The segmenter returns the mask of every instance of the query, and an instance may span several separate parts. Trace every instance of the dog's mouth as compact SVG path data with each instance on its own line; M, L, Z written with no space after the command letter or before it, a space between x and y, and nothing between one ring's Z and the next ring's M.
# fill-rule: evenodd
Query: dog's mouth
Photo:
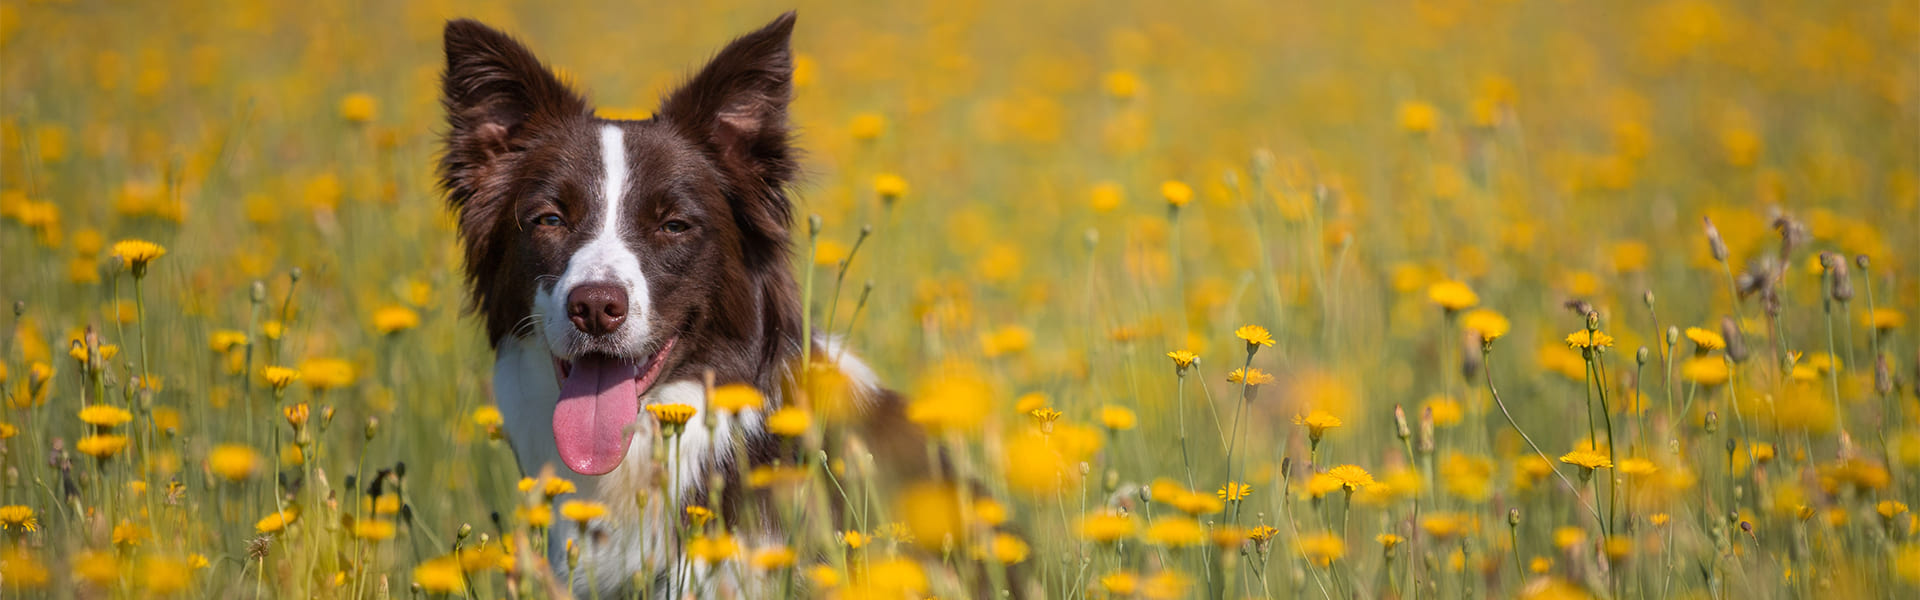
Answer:
M560 390L552 421L556 444L562 462L577 473L596 476L608 473L619 465L627 451L632 435L628 429L636 419L639 408L639 397L647 392L661 374L676 340L670 338L651 354L642 358L624 357L595 352L580 355L571 360L554 358Z

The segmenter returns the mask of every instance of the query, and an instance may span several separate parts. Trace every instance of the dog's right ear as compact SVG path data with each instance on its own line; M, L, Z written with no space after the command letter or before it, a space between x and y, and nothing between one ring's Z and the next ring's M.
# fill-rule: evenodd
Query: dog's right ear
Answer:
M441 167L442 185L449 191L449 199L457 208L473 197L494 159L522 149L530 131L543 123L592 113L586 101L566 86L523 45L503 33L473 20L461 19L447 22L443 39L447 64L442 80L442 99L449 125Z

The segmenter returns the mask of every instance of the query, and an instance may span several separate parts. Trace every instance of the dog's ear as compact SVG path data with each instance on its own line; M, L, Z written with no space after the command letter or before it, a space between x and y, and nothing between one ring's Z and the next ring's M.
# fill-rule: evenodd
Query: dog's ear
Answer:
M441 167L442 184L449 190L449 199L457 208L472 198L481 186L488 167L499 156L521 150L531 130L546 122L592 113L587 102L558 79L526 47L505 34L471 19L448 21L443 37L447 66L442 78L442 99L449 125Z
M792 179L797 169L787 121L787 109L792 93L792 57L790 39L796 16L789 11L758 30L737 38L718 53L700 72L664 100L658 115L682 134L704 146L734 179L733 186L742 224L751 232L783 249L792 209L781 188Z

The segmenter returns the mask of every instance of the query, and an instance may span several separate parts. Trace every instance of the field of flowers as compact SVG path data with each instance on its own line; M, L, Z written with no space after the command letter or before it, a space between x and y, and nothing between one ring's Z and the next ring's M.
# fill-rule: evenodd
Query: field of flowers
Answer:
M937 482L890 481L828 415L789 411L777 427L807 449L798 464L752 465L742 483L806 513L772 541L695 506L676 541L699 561L796 597L1263 598L1893 598L1920 596L1920 413L1914 315L1920 296L1920 6L1911 1L1521 0L970 2L110 2L0 0L0 435L0 597L558 597L541 531L603 519L564 482L519 472L489 396L491 352L465 305L452 223L433 184L442 22L465 15L519 34L613 118L637 118L730 37L797 7L795 119L805 154L796 257L815 329L843 335L906 400L954 469ZM702 579L669 595L749 596Z

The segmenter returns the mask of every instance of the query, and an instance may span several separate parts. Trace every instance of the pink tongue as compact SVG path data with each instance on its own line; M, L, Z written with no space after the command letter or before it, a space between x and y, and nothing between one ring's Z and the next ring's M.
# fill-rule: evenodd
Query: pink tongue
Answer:
M632 438L625 430L637 417L638 404L636 379L640 376L639 365L605 356L587 355L574 362L569 375L562 379L559 400L554 410L553 423L555 438L561 460L571 469L585 475L602 475L618 467Z

